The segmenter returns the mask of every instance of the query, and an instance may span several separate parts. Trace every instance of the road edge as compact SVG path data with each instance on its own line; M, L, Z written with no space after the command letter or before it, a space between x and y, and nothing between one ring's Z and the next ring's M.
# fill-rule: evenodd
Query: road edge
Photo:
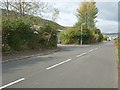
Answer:
M29 58L30 58L38 56L42 56L54 53L55 52L57 52L61 50L62 49L58 48L57 49L49 51L48 51L45 53L37 54L33 55L25 56L18 58L5 60L3 62L3 59L0 63L6 63L10 62L23 60Z

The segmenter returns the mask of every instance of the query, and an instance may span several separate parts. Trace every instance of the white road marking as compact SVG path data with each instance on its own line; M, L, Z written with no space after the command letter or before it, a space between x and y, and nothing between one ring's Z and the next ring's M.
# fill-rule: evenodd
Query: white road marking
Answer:
M60 65L72 60L73 59L70 59L66 60L57 64L54 65L47 68L46 69L48 70Z
M99 48L95 48L94 50L98 49Z
M102 46L99 46L100 49Z
M91 52L95 49L92 49L87 52Z
M17 83L22 81L26 79L24 78L20 78L22 79L17 80L6 85L0 87L0 90L7 87Z
M82 56L86 54L86 53L86 52L79 55L75 56L78 57Z

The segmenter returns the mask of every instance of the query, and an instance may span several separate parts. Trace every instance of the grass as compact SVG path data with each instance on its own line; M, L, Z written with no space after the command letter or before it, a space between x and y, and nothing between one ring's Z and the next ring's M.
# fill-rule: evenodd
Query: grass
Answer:
M118 48L118 55L119 65L120 63L120 45Z
M120 38L117 38L116 42L115 40L115 45L117 46L118 52L118 62L120 65Z
M115 41L115 46L117 47L118 51L117 50L118 54L118 62L120 65L120 38L117 38Z

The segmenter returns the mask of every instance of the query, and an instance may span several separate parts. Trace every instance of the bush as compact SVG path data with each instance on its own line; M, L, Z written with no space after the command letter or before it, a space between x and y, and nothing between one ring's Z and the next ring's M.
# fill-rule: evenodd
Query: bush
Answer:
M19 19L11 20L12 21L8 20L5 20L5 18L2 22L2 32L3 30L2 35L2 44L3 52L10 51L17 51L29 49L39 49L52 47L56 47L57 45L57 33L55 29L51 25L47 25L43 26L37 30L31 27L31 25L26 23ZM48 40L49 38L49 42ZM35 33L36 32L38 33Z
M28 48L27 46L28 44L31 40L34 35L33 29L32 31L30 27L30 25L25 23L21 20L20 19L16 19L11 21L9 20L4 20L2 23L2 32L3 30L2 34L3 38L2 42L3 46L3 50L7 50L4 48L10 47L11 50L16 50L14 51L18 50L17 51Z
M72 28L68 28L70 29L67 29L62 32L61 33L61 40L62 44L78 44L79 43L79 39L80 33L78 32L79 31Z
M44 41L42 44L48 47L56 47L57 45L57 32L55 27L53 26L55 25L50 24L46 24L48 25L44 25L43 28L42 26L40 32L39 33L41 34Z
M81 39L81 32L79 28L69 28L65 30L61 33L61 38L62 44L79 44ZM82 38L83 44L89 44L95 42L93 33L89 30L85 28L83 28L82 34Z

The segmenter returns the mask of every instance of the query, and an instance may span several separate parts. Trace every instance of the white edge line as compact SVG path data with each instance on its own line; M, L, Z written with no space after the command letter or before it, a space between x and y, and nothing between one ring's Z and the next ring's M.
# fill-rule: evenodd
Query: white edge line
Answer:
M20 78L22 79L17 80L6 85L0 87L0 90L7 87L17 83L22 81L26 79L24 78Z
M48 70L60 65L67 62L71 60L72 59L67 59L69 60L66 60L57 64L54 65L47 68L46 69Z

